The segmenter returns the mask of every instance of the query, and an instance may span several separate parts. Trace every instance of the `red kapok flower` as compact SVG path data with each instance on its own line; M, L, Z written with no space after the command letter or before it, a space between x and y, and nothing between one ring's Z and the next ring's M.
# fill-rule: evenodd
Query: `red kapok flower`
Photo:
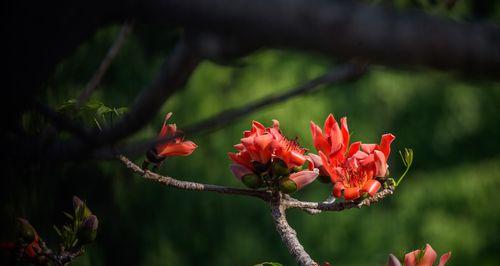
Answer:
M309 160L305 154L306 150L299 145L296 141L287 139L282 133L279 128L279 121L273 119L273 125L267 128L257 121L253 121L251 130L245 131L240 143L233 146L239 151L236 153L229 152L228 155L234 163L231 167L232 172L241 180L245 182L245 175L256 181L251 184L260 183L255 178L259 178L265 176L270 179L279 179L291 177L288 180L293 182L294 191L310 183L318 176L318 171L313 171L313 164L309 163L309 171L300 171L302 166ZM299 171L301 175L293 175ZM249 187L255 188L256 184Z
M421 250L415 250L405 255L404 266L432 266L437 258L437 254L433 248L427 243L425 249ZM447 252L441 256L439 262L438 266L444 266L448 260L451 256L451 252ZM423 254L420 253L423 252Z
M195 143L191 141L185 141L183 136L179 136L170 141L158 144L155 147L157 151L159 156L165 157L172 156L187 156L191 154L198 147ZM170 111L166 116L161 130L159 134L158 138L162 138L175 135L181 133L181 131L177 129L176 124L167 124L168 119L173 115Z
M157 144L147 152L146 160L145 163L149 163L160 164L166 157L175 156L187 156L193 153L197 146L194 142L184 140L184 137L181 135L182 131L178 130L176 124L167 124L167 122L172 115L170 111L165 117L164 123L158 136L158 140L170 136L177 136L171 140Z
M286 168L291 169L295 167L301 166L306 162L305 149L299 146L299 144L294 140L289 140L283 136L279 128L279 121L273 119L273 126L268 128L267 128L257 121L252 121L252 129L244 132L244 138L241 139L241 142L233 146L238 150L238 153L228 153L229 157L236 163L245 166L249 169L259 172L259 165L266 165L274 159L279 159L284 162Z
M326 119L323 130L313 122L311 122L311 131L315 148L318 150L324 168L330 177L333 184L334 184L333 195L338 198L343 197L347 200L353 200L359 198L363 193L367 193L372 196L376 193L381 186L380 182L374 178L378 177L385 177L387 170L387 162L390 152L390 145L395 137L391 134L383 134L380 144L363 144L360 142L354 142L349 147L349 133L347 125L347 120L345 117L341 118L341 124L340 128L332 113Z

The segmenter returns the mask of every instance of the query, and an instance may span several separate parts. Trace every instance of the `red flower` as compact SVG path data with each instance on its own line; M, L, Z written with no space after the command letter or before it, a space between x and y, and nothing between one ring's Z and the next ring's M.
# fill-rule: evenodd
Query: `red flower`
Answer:
M426 248L423 250L415 250L405 255L404 266L432 266L437 258L437 254L433 248L428 244L426 244ZM451 252L447 252L441 256L439 262L438 266L444 266L448 260L451 256ZM421 252L425 252L422 255Z
M242 165L251 170L257 172L261 172L260 166L269 164L273 159L279 159L284 162L286 168L291 169L298 166L302 166L306 162L305 149L299 146L299 144L294 140L289 140L283 136L279 128L279 121L273 119L273 126L268 128L267 128L257 121L252 121L252 129L244 132L244 138L241 139L241 142L233 146L239 151L236 153L229 152L228 155L235 163Z
M363 144L360 142L354 142L349 147L349 133L347 125L347 120L345 117L341 118L341 125L340 127L331 113L326 119L323 130L313 122L311 122L311 129L314 145L318 151L325 170L329 175L334 186L333 195L338 198L343 197L347 200L353 200L359 198L363 193L367 193L373 196L381 186L380 182L375 179L377 177L384 177L387 172L387 162L390 152L390 145L395 137L391 134L383 134L380 144Z
M187 156L191 154L198 147L195 143L191 141L185 141L184 137L180 136L170 141L158 144L155 147L157 151L159 156L165 157L172 156ZM158 137L159 139L181 133L181 131L177 129L176 124L167 124L167 120L171 117L172 113L170 111L166 116L161 130Z
M24 245L24 249L22 255L24 259L31 260L35 259L35 257L43 251L40 245L40 238L38 234L34 228L29 222L29 221L23 218L18 218L18 234L22 243L4 242L0 243L0 249L3 249L12 252L16 251L21 245Z
M273 125L267 128L257 121L253 121L251 130L244 132L244 136L239 143L233 146L239 151L236 153L229 152L228 155L234 163L231 167L233 174L251 188L255 188L264 183L257 180L264 176L278 186L278 179L281 181L282 191L288 193L293 192L305 186L314 180L318 175L318 171L313 171L313 162L305 155L306 149L300 147L296 141L287 139L282 133L279 128L279 121L273 119ZM301 167L309 160L309 171L301 171Z
M158 139L161 139L170 136L180 135L173 139L165 142L160 143L156 145L148 151L146 155L146 159L143 165L143 168L146 168L149 163L154 163L152 164L159 165L166 157L173 156L187 156L193 153L197 146L194 142L190 141L185 141L183 136L181 136L182 131L178 130L175 124L167 124L168 119L173 115L170 111L165 117L164 123L158 136Z

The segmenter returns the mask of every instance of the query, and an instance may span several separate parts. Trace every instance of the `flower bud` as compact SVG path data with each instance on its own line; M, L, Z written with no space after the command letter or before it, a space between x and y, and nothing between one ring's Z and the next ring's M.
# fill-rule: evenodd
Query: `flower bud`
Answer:
M77 236L80 244L83 245L90 243L94 241L96 237L98 226L98 220L96 216L94 215L90 215L84 220L78 233Z
M272 171L275 177L282 176L286 176L289 174L289 170L285 162L282 160L278 158L274 158L272 163L271 165Z
M402 265L400 261L397 258L397 257L392 254L389 254L388 260L387 262L387 266L400 266Z
M76 209L81 208L84 204L84 203L79 197L75 196L73 196L73 205L74 209Z
M91 215L85 219L82 224L82 228L86 229L97 230L98 226L98 220L96 216L95 215Z
M297 191L297 184L289 178L287 177L280 179L279 186L281 192L288 194L295 193L293 192Z
M86 218L93 214L92 213L91 211L81 199L76 196L73 196L73 204L75 211L75 218Z
M232 164L230 167L230 169L233 174L237 179L241 181L243 176L251 174L255 174L251 170L244 166L239 164Z
M18 218L17 228L18 234L19 237L26 243L31 243L35 241L37 237L37 233L33 226L29 223L29 221L23 218Z
M317 169L312 170L314 171L310 171L306 170L291 174L289 178L296 183L298 191L299 190L312 182L317 178L319 174L319 170Z
M262 186L263 182L261 177L257 175L252 173L253 174L249 174L242 176L241 181L248 187L254 189L256 189Z

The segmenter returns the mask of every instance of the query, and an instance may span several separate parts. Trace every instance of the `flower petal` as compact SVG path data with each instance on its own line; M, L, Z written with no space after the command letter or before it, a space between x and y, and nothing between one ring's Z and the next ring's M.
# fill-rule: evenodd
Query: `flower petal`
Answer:
M375 176L378 177L385 177L387 172L387 168L388 168L385 155L380 151L376 150L374 151L375 159Z
M360 192L360 188L354 187L352 188L348 188L344 189L344 199L347 200L353 200L359 198L361 196Z
M372 179L370 180L368 180L364 185L361 190L362 192L366 192L371 196L372 196L380 189L381 185L379 181Z
M174 113L170 112L166 114L163 125L159 134L159 137L164 137L166 135L167 131L166 124L169 119L172 115Z
M324 129L326 137L330 137L330 145L331 149L330 153L334 153L338 151L342 148L343 140L342 133L338 124L333 115L334 114L329 114L325 122Z
M336 182L333 188L333 196L337 198L341 198L342 197L342 193L345 188L343 184L341 183L343 182Z
M383 152L386 158L389 158L390 152L391 151L390 146L393 141L394 141L395 137L395 136L389 133L390 134L386 134L382 135L380 144L378 149Z
M289 162L295 166L301 166L305 163L306 159L305 155L304 155L300 153L295 151L291 151L289 154Z
M434 249L428 244L426 244L426 247L424 251L425 252L422 258L419 263L419 265L425 266L430 265L428 266L432 266L437 257L437 255Z
M446 252L448 253L443 254L440 258L438 266L444 266L447 262L451 256L451 252Z
M370 154L376 149L377 145L378 144L361 144L361 149L365 152L369 154Z
M335 170L332 165L331 166L327 157L323 152L319 151L319 154L322 160L323 165L325 168L331 179L332 183L338 182L340 178L337 174Z
M297 186L297 190L299 190L312 182L317 178L319 174L319 170L315 169L314 171L307 171L307 170L294 173L289 176L290 180L294 181Z
M185 141L178 143L174 143L166 146L163 150L159 151L159 155L164 157L171 156L187 156L191 154L197 147L197 146L194 142L190 141Z
M347 119L346 117L342 117L340 120L341 124L341 128L343 141L343 153L345 153L345 151L349 146L349 140L350 138L347 123Z
M352 156L359 151L361 144L361 142L359 141L357 142L355 142L350 145L348 153L348 157L351 157Z
M321 128L311 121L310 123L310 127L313 140L313 143L317 151L321 151L325 153L326 154L330 154L331 148L328 142L323 135Z
M405 254L404 262L404 266L416 266L417 264L417 257L420 251L421 250L416 250L409 253Z

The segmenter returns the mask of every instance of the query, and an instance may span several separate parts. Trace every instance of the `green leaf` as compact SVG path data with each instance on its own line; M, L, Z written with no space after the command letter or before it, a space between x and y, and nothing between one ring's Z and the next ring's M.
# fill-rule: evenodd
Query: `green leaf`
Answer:
M256 264L253 266L284 266L280 263L274 262L264 262L262 263Z
M98 117L100 117L107 113L112 112L113 112L113 109L110 108L106 106L103 105L99 107L96 111Z
M128 112L128 107L121 107L119 108L114 108L115 114L118 116L122 115Z
M63 212L63 214L71 220L75 219L74 218L72 215L66 212Z
M57 228L58 227L54 225L53 228L56 232L58 235L58 236L62 238L62 236L61 231Z
M96 110L102 106L104 106L105 105L101 102L97 100L93 99L89 100L89 101L85 103L84 107L89 109L92 110Z

